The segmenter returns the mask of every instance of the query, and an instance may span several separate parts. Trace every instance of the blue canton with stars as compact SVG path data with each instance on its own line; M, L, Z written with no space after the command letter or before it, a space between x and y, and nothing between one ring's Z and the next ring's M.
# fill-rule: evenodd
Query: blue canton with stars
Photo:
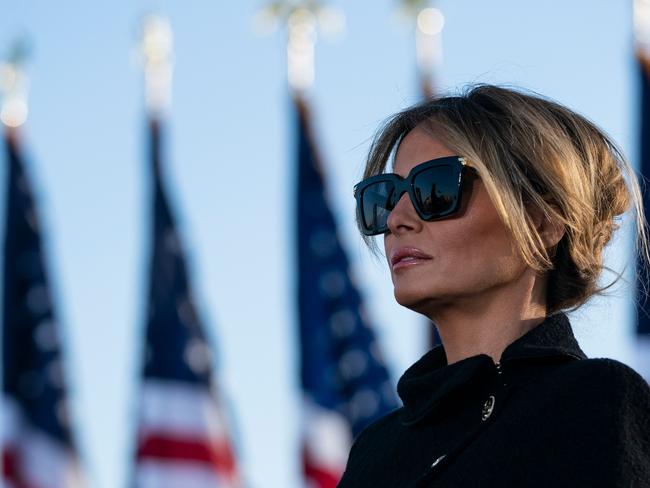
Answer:
M373 331L364 315L360 296L351 278L348 261L337 234L334 218L326 200L324 184L311 133L306 103L297 99L298 159L297 219L298 287L301 352L301 377L303 389L310 399L323 408L337 411L346 417L355 436L367 425L397 407L398 402Z
M57 322L45 267L37 213L29 181L21 157L15 134L8 133L5 139L8 163L6 221L4 244L3 297L3 392L17 403L24 418L34 427L67 446L72 448L72 439L68 424L64 378L64 369L62 364Z
M184 253L171 210L163 186L161 171L161 124L155 120L150 123L151 144L150 149L150 158L153 180L153 227L149 291L149 305L146 332L146 340L144 364L144 377L182 381L197 384L209 385L211 381L212 357L190 290Z

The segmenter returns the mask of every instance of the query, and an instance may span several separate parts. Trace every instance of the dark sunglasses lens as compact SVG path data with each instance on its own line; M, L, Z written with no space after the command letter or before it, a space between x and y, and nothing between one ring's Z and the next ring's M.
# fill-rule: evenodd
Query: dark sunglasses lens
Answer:
M455 208L458 199L459 179L458 171L451 166L436 166L438 167L429 168L415 175L413 182L413 187L416 199L416 203L423 214L430 218L434 218L439 216L443 216Z
M360 216L363 220L363 227L372 233L379 233L384 232L387 228L387 223L388 215L395 205L394 199L395 187L393 183L389 181L384 181L371 184L362 191L360 202Z

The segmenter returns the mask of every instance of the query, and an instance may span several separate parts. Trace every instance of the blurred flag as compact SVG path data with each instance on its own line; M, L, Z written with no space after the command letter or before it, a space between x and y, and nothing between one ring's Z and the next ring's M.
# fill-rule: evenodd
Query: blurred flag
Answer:
M5 141L8 166L3 285L3 365L2 430L3 486L7 488L68 488L80 486L79 465L70 428L58 325L44 263L38 216L29 180L22 162L15 129L7 129Z
M639 152L639 170L644 180L642 184L644 207L646 218L650 218L650 60L643 50L639 50L637 54L639 63L640 83L640 122L639 141L640 145ZM650 298L646 296L644 292L650 292L650 285L648 281L650 271L644 263L639 262L638 276L640 281L638 285L637 308L637 341L639 353L636 369L650 382Z
M308 109L305 100L296 97L298 174L297 185L298 295L301 356L301 380L304 398L303 465L307 486L314 488L335 487L345 467L352 440L364 427L398 406L396 396L372 329L363 313L360 296L351 278L347 258L337 236L335 222L326 200L323 178L310 128Z
M153 227L148 310L142 390L140 400L135 481L138 488L204 488L241 486L228 433L228 422L212 373L212 355L201 321L198 316L188 281L184 253L171 210L164 191L161 173L161 145L159 124L155 119L151 124L151 157L153 184Z

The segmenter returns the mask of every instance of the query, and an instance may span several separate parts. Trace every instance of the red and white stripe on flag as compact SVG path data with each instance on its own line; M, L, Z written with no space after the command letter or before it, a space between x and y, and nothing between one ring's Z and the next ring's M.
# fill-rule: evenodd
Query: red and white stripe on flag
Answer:
M319 406L305 398L305 423L303 429L303 469L308 488L335 488L339 481L345 468L348 454L352 444L352 438L348 421L339 413Z
M214 394L201 385L196 385L180 382L145 378L141 399L137 454L136 483L137 488L193 488L240 487L241 483L236 467L233 450L228 437L226 417Z
M33 427L30 423L26 422L17 403L10 396L2 395L2 430L0 434L2 449L2 465L3 469L2 484L3 488L77 488L82 486L82 480L78 460L69 447L64 445L56 439Z

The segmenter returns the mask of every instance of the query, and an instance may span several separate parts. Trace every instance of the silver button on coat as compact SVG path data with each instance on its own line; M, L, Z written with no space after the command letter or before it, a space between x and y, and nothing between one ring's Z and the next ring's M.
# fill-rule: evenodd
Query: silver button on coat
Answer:
M491 395L485 402L482 409L482 419L483 421L487 420L490 416L494 408L495 402L495 397Z

